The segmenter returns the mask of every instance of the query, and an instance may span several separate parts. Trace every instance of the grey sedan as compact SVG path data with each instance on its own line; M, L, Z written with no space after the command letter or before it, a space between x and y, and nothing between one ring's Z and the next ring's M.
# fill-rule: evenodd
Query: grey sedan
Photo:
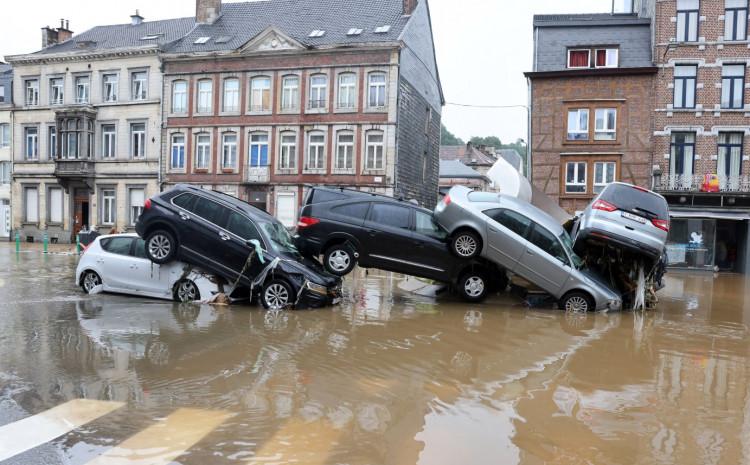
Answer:
M533 283L556 298L559 306L567 311L620 310L622 303L621 296L595 273L583 267L581 259L573 252L570 236L552 217L530 204L511 197L493 193L477 192L463 186L454 186L435 209L435 217L439 224L449 232L451 251L461 257L468 258L480 255L496 263L508 272L518 275Z

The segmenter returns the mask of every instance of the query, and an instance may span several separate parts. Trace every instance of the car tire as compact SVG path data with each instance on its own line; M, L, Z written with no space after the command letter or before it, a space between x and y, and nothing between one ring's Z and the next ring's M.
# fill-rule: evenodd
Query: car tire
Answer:
M566 312L577 313L583 313L596 310L593 299L586 293L579 291L572 291L562 297L558 303L559 308Z
M349 274L356 265L357 261L354 250L349 246L345 244L339 244L331 246L327 249L324 255L324 266L327 272L340 277Z
M94 271L89 270L82 273L80 284L82 289L86 294L90 294L94 287L102 284L101 277Z
M487 297L489 283L488 282L485 274L479 271L466 271L458 280L456 289L460 297L465 301L474 303L483 301Z
M280 310L293 305L296 300L296 295L295 295L291 285L286 281L281 279L270 279L262 287L260 294L260 299L261 303L266 310Z
M173 234L165 230L157 230L150 233L147 237L145 243L145 249L148 259L157 264L165 264L171 261L175 256L177 248L177 244Z
M478 235L472 231L465 230L457 232L451 239L450 247L453 254L460 258L465 259L473 258L479 255L481 251L481 241Z
M174 291L174 301L182 303L188 303L197 301L201 298L199 289L198 288L194 281L186 279L176 283Z

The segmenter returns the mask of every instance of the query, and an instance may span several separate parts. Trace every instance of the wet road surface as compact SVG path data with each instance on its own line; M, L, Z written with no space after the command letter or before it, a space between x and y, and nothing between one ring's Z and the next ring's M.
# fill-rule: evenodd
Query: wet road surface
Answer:
M220 307L185 305L114 295L86 296L72 284L75 256L15 252L0 244L0 464L136 464L464 464L750 464L750 386L748 324L750 320L750 284L743 276L670 273L657 312L571 315L552 309L527 309L515 298L498 295L480 305L467 305L448 297L422 298L399 289L400 277L378 271L346 278L344 303L329 310L266 313L255 307Z

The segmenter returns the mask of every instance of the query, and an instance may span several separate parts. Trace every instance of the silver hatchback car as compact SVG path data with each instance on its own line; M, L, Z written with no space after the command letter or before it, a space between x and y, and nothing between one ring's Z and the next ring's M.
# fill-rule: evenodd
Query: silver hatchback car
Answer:
M620 295L594 272L583 268L581 259L573 252L570 236L552 217L529 203L505 195L483 192L476 192L464 186L454 186L435 209L435 217L439 224L451 234L450 248L452 252L461 257L468 258L480 255L496 263L508 272L518 275L533 283L556 298L560 307L566 310L583 311L608 309L621 310L622 302Z

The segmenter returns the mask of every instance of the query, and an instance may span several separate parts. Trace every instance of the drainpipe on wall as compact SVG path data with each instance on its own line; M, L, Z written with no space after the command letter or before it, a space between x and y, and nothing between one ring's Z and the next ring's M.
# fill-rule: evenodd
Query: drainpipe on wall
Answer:
M166 117L164 111L164 98L166 90L165 87L166 80L164 75L165 65L161 56L158 57L160 64L161 79L160 106L160 134L158 152L159 156L158 160L157 181L157 185L160 192L163 190L162 181L163 183L162 168L163 149L164 133L163 135L166 125ZM185 140L187 146L187 139L186 141Z
M532 174L532 122L531 118L532 110L532 81L527 77L527 104L526 108L527 114L527 139L526 168L526 176L529 181L533 183Z

